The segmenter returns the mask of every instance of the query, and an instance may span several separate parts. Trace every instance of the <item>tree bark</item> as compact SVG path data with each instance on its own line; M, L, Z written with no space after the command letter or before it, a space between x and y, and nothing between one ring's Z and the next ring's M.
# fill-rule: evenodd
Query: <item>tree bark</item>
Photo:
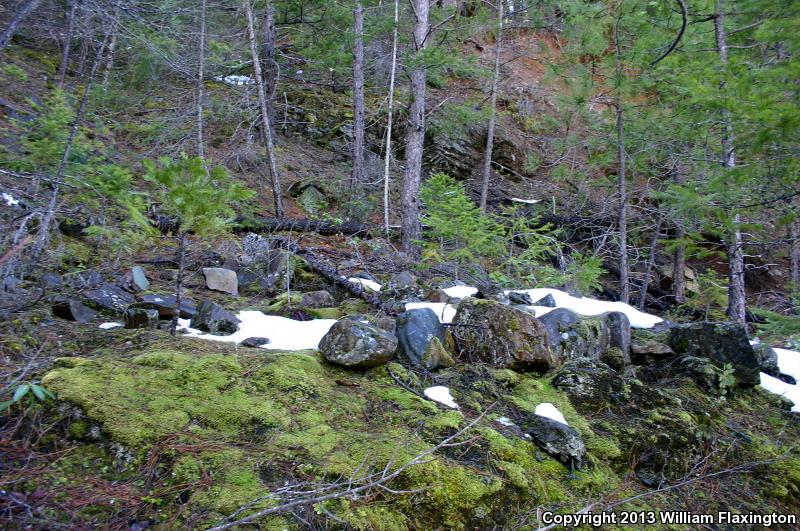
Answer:
M624 118L622 100L620 93L623 73L619 37L619 18L617 18L614 28L615 52L615 64L617 81L616 96L616 126L618 150L619 176L618 191L620 198L618 221L619 245L619 262L620 300L627 304L630 298L627 235L627 203L626 168L626 157L624 127Z
M67 23L67 30L63 44L61 60L60 61L58 73L58 87L59 89L63 88L67 69L69 64L70 52L74 30L75 18L76 14L77 0L69 0L68 4Z
M727 315L732 321L743 324L746 322L746 306L744 274L744 256L741 232L741 215L737 212L732 215L732 222L727 243L729 273L728 304ZM734 136L731 113L728 109L723 109L722 162L723 167L727 170L734 168L736 164L734 144ZM726 40L726 32L724 22L724 0L717 0L714 21L715 36L718 54L722 67L726 70L728 63L728 46ZM725 86L723 82L720 87L722 91Z
M388 236L389 230L389 213L390 163L392 155L391 147L393 120L395 79L397 60L398 30L399 20L399 0L395 0L394 7L393 39L392 44L392 58L390 74L388 101L388 119L386 135L386 142L384 164L384 188L383 192L384 214L384 231Z
M675 227L675 239L680 241L675 248L673 259L673 268L672 291L676 304L682 304L686 302L686 298L685 294L686 288L686 280L685 276L686 262L686 246L681 242L685 236L685 232L682 221L677 220Z
M423 148L425 132L425 103L427 71L423 64L411 72L411 102L409 107L406 140L406 160L401 201L401 249L412 258L418 257L420 253L418 242L421 233L419 190L421 182ZM428 34L430 27L428 19L429 11L429 0L413 0L412 6L414 11L413 50L419 55L426 47Z
M205 42L206 22L206 0L201 0L200 4L199 23L198 66L196 88L196 94L197 100L196 104L197 122L197 149L198 157L205 160L203 121L204 83Z
M481 213L486 213L487 205L489 184L492 171L491 167L493 148L493 144L496 121L496 109L498 85L500 73L500 60L502 41L503 24L504 20L503 0L498 0L497 4L498 16L497 33L495 43L495 58L492 84L490 98L490 117L488 125L486 145L483 163L483 176L481 193L479 206Z
M656 251L664 218L663 213L659 213L658 219L654 230L649 249L648 258L643 276L642 284L640 288L639 299L638 305L640 310L644 311L646 301L646 297L650 282L652 272L655 262Z
M270 4L265 11L263 18L264 27L263 28L264 42L262 46L262 72L267 102L267 110L271 125L274 131L275 123L275 97L278 80L278 66L275 58L276 48L277 33L274 20L274 9Z
M27 18L33 10L37 7L41 0L29 0L24 3L13 17L8 26L0 35L0 51L4 49L9 44L15 33L20 23Z
M270 167L272 191L273 190L275 214L277 218L285 218L285 213L282 201L282 195L277 165L273 135L268 109L267 100L257 49L254 26L253 13L250 0L243 0L247 22L248 37L256 82L266 149Z
M354 14L354 29L355 39L353 57L353 80L352 85L354 118L353 131L354 136L353 143L353 157L350 187L351 198L364 181L364 154L365 114L364 91L364 50L363 33L364 15L362 5L358 0Z

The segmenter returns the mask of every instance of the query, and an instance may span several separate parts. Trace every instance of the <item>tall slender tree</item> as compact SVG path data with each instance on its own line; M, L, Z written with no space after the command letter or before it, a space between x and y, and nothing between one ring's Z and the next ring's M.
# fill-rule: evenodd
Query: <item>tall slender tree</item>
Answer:
M353 52L353 74L352 89L354 121L353 126L353 157L350 184L351 195L355 194L356 190L360 187L364 180L364 166L365 162L364 154L365 116L364 87L364 11L360 0L356 4L353 14L354 47Z
M497 96L500 73L500 65L504 20L504 0L497 0L496 11L497 9L497 25L495 39L493 76L490 92L490 114L487 131L486 145L484 155L482 177L482 185L479 206L481 212L486 214L489 184L492 171L491 168L493 149L494 137L497 115Z

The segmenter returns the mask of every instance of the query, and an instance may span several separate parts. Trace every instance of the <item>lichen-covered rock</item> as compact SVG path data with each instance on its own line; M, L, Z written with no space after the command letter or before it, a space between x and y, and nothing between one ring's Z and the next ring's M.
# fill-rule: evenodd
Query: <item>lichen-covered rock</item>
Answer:
M581 469L586 453L586 448L580 434L574 429L567 425L549 418L533 414L527 416L522 425L524 432L530 436L538 446L558 460L575 468Z
M468 298L460 303L453 321L454 332L459 359L468 362L483 362L499 368L544 371L559 366L561 361L560 356L552 352L548 345L546 327L530 313L493 301Z
M671 347L667 344L668 338L658 335L646 330L634 330L631 341L631 356L634 363L642 364L654 360L658 360L672 356L675 354Z
M132 293L138 293L149 289L150 284L145 271L141 266L134 266L126 272L121 281L121 286L128 291Z
M394 334L381 330L357 316L350 316L341 319L334 324L320 342L319 349L326 360L332 363L351 368L368 368L386 364L393 356L397 347L397 339Z
M125 328L130 329L157 329L159 322L159 313L157 309L134 308L128 308L124 313L124 318Z
M75 321L81 323L86 323L91 321L96 316L96 312L86 306L77 300L68 299L62 299L54 302L52 306L52 311L55 316L63 319Z
M98 309L114 313L122 313L130 304L134 302L134 297L120 287L112 284L104 284L98 288L85 292L84 296L88 304Z
M758 365L760 371L775 377L780 377L780 370L778 364L778 357L776 351L768 345L761 343L753 345L753 349L756 355Z
M630 365L631 331L629 318L621 312L610 312L591 317L582 317L568 309L557 308L538 318L546 326L548 342L552 350L558 353L565 359L587 358L597 360L602 360L617 369Z
M228 335L237 331L240 320L232 314L219 305L209 300L203 300L197 308L197 313L191 318L190 327L209 332L215 335Z
M555 374L552 381L554 387L564 392L577 402L588 404L592 403L597 404L605 402L624 402L630 398L630 389L620 374L604 363L599 361L583 358L566 362Z
M691 356L711 359L718 367L723 368L727 364L731 364L734 369L734 374L741 385L750 386L758 385L760 381L758 357L750 344L746 331L743 326L733 323L698 322L678 325L671 329L669 339L670 345L677 353Z
M451 355L446 348L446 331L434 312L428 308L410 310L403 313L397 318L395 332L398 339L398 356L406 360L412 365L431 370L452 366L454 362Z
M207 288L215 291L219 291L233 295L238 295L238 278L236 272L229 269L213 267L209 268L201 269L205 278Z

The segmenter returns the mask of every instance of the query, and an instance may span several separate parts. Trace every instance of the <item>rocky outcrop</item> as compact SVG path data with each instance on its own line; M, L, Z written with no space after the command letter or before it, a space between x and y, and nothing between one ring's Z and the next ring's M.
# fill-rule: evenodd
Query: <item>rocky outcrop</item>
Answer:
M575 360L568 361L557 371L553 378L552 383L554 387L566 393L575 403L592 404L597 404L609 401L619 403L627 401L630 397L630 390L620 374L604 363L599 361L583 358Z
M557 308L538 318L546 328L549 347L565 359L587 358L604 361L616 369L620 369L630 364L631 334L630 322L626 315L620 312L611 312L592 317L582 317L567 309Z
M454 362L451 355L445 346L447 342L445 329L434 312L428 308L410 310L403 313L397 318L395 332L398 339L398 356L412 365L430 370L452 366Z
M336 322L320 342L319 349L325 359L332 363L350 368L370 368L386 364L393 356L397 348L397 340L394 334L379 329L360 316L348 316Z
M720 368L724 368L727 363L733 367L735 376L740 385L751 386L758 385L760 381L759 374L760 370L758 357L750 344L746 331L743 326L733 323L698 322L678 325L670 330L669 342L673 350L680 354L712 360Z
M575 468L581 469L586 453L586 448L578 432L567 425L544 416L534 414L527 416L522 426L524 432L531 437L534 442L546 452L560 461Z
M212 301L204 300L198 305L197 312L192 318L190 324L191 327L208 332L215 335L228 335L237 331L240 320L231 313Z
M550 350L548 343L546 327L530 313L493 301L468 298L460 303L452 324L453 326L459 360L472 363L487 363L495 367L528 370L545 371L560 365L561 357Z

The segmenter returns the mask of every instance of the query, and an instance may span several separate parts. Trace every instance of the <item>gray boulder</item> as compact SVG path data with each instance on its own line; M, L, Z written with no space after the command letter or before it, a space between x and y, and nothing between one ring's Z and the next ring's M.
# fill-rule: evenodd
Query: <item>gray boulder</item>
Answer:
M252 348L256 348L270 343L270 339L263 337L249 337L242 341L241 344L243 346Z
M124 313L124 323L126 329L157 329L159 324L159 313L157 309L135 308L128 308Z
M627 402L630 398L630 389L621 376L609 366L602 362L585 358L568 361L555 373L552 382L554 387L566 393L574 403L585 404L593 404L609 402L622 403Z
M560 422L539 415L531 414L525 418L522 426L524 433L528 434L540 448L563 463L568 464L572 468L581 469L586 453L586 449L578 431Z
M75 321L81 323L86 323L91 321L96 316L96 312L80 302L76 300L61 299L54 302L52 306L52 311L55 316L63 319Z
M169 320L173 318L175 314L176 304L176 297L173 295L151 294L145 294L138 297L138 302L133 303L130 307L158 310L159 318L163 320ZM179 317L185 319L191 318L198 312L194 301L186 297L182 297Z
M565 359L587 358L607 362L615 368L620 369L630 364L631 334L630 322L626 315L620 312L612 312L590 317L582 317L567 309L557 308L538 318L545 327L550 348Z
M126 272L122 279L121 284L123 288L130 292L137 293L149 289L150 284L145 271L141 266L135 266Z
M203 300L199 305L197 309L197 313L193 316L190 323L190 327L205 331L215 335L228 335L236 332L240 321L239 319L219 305L209 300Z
M238 280L236 272L229 269L214 267L207 267L202 269L205 279L207 288L216 291L224 292L233 295L238 295Z
M561 357L550 350L548 343L546 327L530 313L493 301L469 298L463 300L459 305L452 324L455 330L458 357L463 361L471 363L482 362L497 367L518 370L534 370L543 372L560 365Z
M337 321L320 341L319 350L327 361L350 368L369 368L386 364L392 357L397 348L398 341L394 334L381 330L356 316L348 316Z
M302 294L300 304L300 308L327 308L336 306L336 302L333 297L328 291L322 290L316 290L318 291L307 292Z
M689 356L710 359L720 368L724 368L727 363L733 367L735 377L740 384L746 386L754 386L760 384L760 373L759 359L750 343L744 326L733 323L699 322L677 325L670 330L669 341L670 345L675 352Z
M386 285L386 289L391 289L414 288L418 287L418 278L410 272L406 270L392 275Z
M397 352L399 357L403 358L412 365L430 370L452 366L454 362L451 355L447 350L445 346L447 342L445 329L434 312L428 308L410 310L403 313L397 318L395 333L397 337L399 346Z
M752 346L755 353L759 368L760 371L774 377L779 378L781 373L779 369L777 353L773 348L763 343L760 343Z
M98 288L85 292L84 296L88 304L97 309L115 313L122 313L135 300L133 296L117 285L105 284Z
M529 294L524 292L514 292L512 291L507 294L508 299L511 304L515 304L527 306L534 304Z
M538 306L555 308L557 305L555 300L551 293L544 297L532 303L533 306Z

